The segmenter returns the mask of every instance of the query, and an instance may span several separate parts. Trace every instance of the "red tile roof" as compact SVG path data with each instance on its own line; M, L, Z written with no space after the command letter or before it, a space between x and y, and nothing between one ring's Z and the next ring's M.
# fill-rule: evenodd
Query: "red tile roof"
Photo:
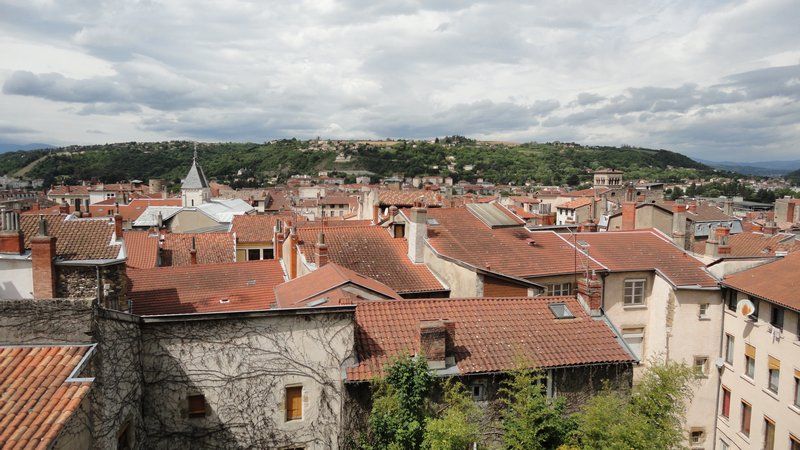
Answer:
M236 240L240 243L259 243L272 242L274 237L274 229L276 222L280 219L284 221L290 220L291 216L275 215L259 215L254 214L250 215L240 215L233 218L231 231L236 234Z
M324 229L343 227L358 227L369 226L372 224L371 220L344 220L341 218L324 218ZM296 222L297 228L323 228L323 221L319 220L308 221L302 220Z
M728 243L731 249L729 256L734 257L754 257L775 256L775 252L779 250L793 251L800 248L800 243L793 234L780 233L772 235L766 235L762 233L746 231L729 236ZM706 241L693 242L693 252L700 254L705 254Z
M797 282L800 271L800 252L795 252L775 261L730 275L723 280L723 284L750 295L758 297L800 312L800 296L798 296Z
M525 278L571 273L575 273L575 248L554 232L531 232L521 226L517 227L490 229L465 208L440 208L428 210L428 217L438 220L439 225L428 226L428 242L436 252L446 257L464 262L475 267L513 276ZM593 262L590 267L601 270L602 266Z
M54 186L48 191L48 195L70 195L87 196L88 198L89 192L89 187L80 185L78 186L72 186L63 185L59 186Z
M376 226L336 227L328 228L326 224L325 233L325 241L328 247L329 260L365 276L385 284L401 294L424 292L443 292L447 291L424 264L415 264L407 257L407 240L400 238L393 238L384 228ZM300 250L309 261L313 259L317 237L322 228L299 228Z
M382 207L394 205L399 207L404 206L409 207L414 205L418 201L422 201L424 206L437 206L441 205L441 200L435 192L424 190L382 190L378 192L379 202Z
M335 263L329 263L321 268L277 286L275 290L277 306L283 308L302 307L317 299L326 298L325 306L341 304L350 304L358 300L367 300L350 292L343 288L350 285L371 291L379 297L394 299L400 299L399 294L384 284L372 279L368 278Z
M596 233L576 233L576 240L589 243L588 254L612 272L621 271L657 270L676 286L688 286L715 287L718 283L716 279L706 271L704 263L676 246L669 240L661 234L652 230L636 230L634 231L619 231Z
M414 354L419 351L419 321L443 319L453 323L452 347L456 365L461 374L509 371L516 367L520 358L539 368L570 366L599 363L630 363L635 361L621 346L613 332L601 321L590 318L574 297L534 297L519 298L430 299L359 303L356 308L356 351L359 363L356 367L347 369L347 380L352 381L365 381L379 375L390 358L403 352ZM575 317L571 319L556 319L549 308L550 303L565 303Z
M56 252L59 259L64 260L82 260L115 259L119 257L121 245L116 243L112 244L115 227L113 221L106 218L100 219L77 219L72 216L64 215L42 215L48 226L48 235L56 237ZM39 215L20 215L20 227L24 235L24 242L25 248L30 248L31 238L38 233Z
M91 380L84 379L72 381L69 377L90 350L92 346L39 346L31 347L9 346L0 346L0 447L5 448L47 449L58 436L67 421L80 406L91 386Z
M128 205L120 205L119 212L125 221L132 222L138 219L149 206L181 206L182 202L180 198L169 198L165 199L161 198L139 198L131 200Z
M192 247L192 240L194 239L197 252L197 264L213 264L235 262L235 245L232 233L167 233L162 244L162 266L185 266L191 264L191 258L190 251Z
M263 260L233 263L196 265L178 267L163 267L151 269L129 269L127 273L130 280L128 297L132 302L134 315L155 315L265 310L273 307L275 300L274 288L284 281L282 269L278 260Z
M140 269L144 269L157 267L158 263L159 247L159 234L148 231L124 231L124 239L127 256L126 265L133 268Z

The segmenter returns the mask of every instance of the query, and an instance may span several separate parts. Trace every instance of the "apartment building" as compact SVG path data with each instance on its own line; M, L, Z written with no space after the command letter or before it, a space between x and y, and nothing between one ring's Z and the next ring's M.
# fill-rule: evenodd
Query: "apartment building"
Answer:
M720 375L716 421L716 448L721 450L758 448L769 450L787 449L800 450L800 301L795 286L800 267L800 254L794 253L783 258L726 277L722 283L728 289L723 320L722 350L718 364Z

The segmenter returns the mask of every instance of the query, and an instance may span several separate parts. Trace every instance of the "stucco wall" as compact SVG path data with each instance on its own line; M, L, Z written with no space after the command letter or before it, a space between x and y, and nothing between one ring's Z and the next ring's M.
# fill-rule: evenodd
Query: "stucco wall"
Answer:
M281 448L285 446L299 446L309 449L338 448L343 389L341 379L343 367L352 362L354 331L351 313L334 314L287 315L242 319L211 320L145 325L142 338L144 345L143 363L145 387L144 413L149 448ZM303 385L303 416L301 420L286 421L284 405L285 388L291 385ZM188 418L187 395L204 394L208 413L202 418Z
M424 262L433 273L447 284L450 289L450 297L454 298L465 297L477 297L483 295L483 287L476 272L439 257L426 243L423 247L423 254Z
M33 298L33 285L32 262L30 259L12 259L2 258L0 261L0 298L5 299L14 299Z
M178 233L188 233L193 231L210 227L219 226L220 224L203 213L196 210L184 209L179 212L169 220L169 227L171 232Z

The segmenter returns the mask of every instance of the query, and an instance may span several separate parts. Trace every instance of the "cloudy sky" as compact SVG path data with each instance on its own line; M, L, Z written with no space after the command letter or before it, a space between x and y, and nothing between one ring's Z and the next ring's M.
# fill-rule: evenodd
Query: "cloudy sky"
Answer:
M94 0L0 0L0 142L71 144L185 138L205 140L263 140L284 137L376 138L391 137L423 138L457 133L477 138L522 141L575 141L587 144L626 144L672 149L698 157L719 160L800 159L800 0L710 1L579 1L503 2L370 0L269 2L185 0L98 1Z

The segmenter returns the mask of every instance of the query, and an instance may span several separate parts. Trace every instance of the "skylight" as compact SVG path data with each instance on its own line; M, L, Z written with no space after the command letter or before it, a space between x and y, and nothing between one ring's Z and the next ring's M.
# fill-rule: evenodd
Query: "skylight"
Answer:
M571 312L565 303L552 303L548 305L550 309L554 316L558 319L567 319L575 317Z

